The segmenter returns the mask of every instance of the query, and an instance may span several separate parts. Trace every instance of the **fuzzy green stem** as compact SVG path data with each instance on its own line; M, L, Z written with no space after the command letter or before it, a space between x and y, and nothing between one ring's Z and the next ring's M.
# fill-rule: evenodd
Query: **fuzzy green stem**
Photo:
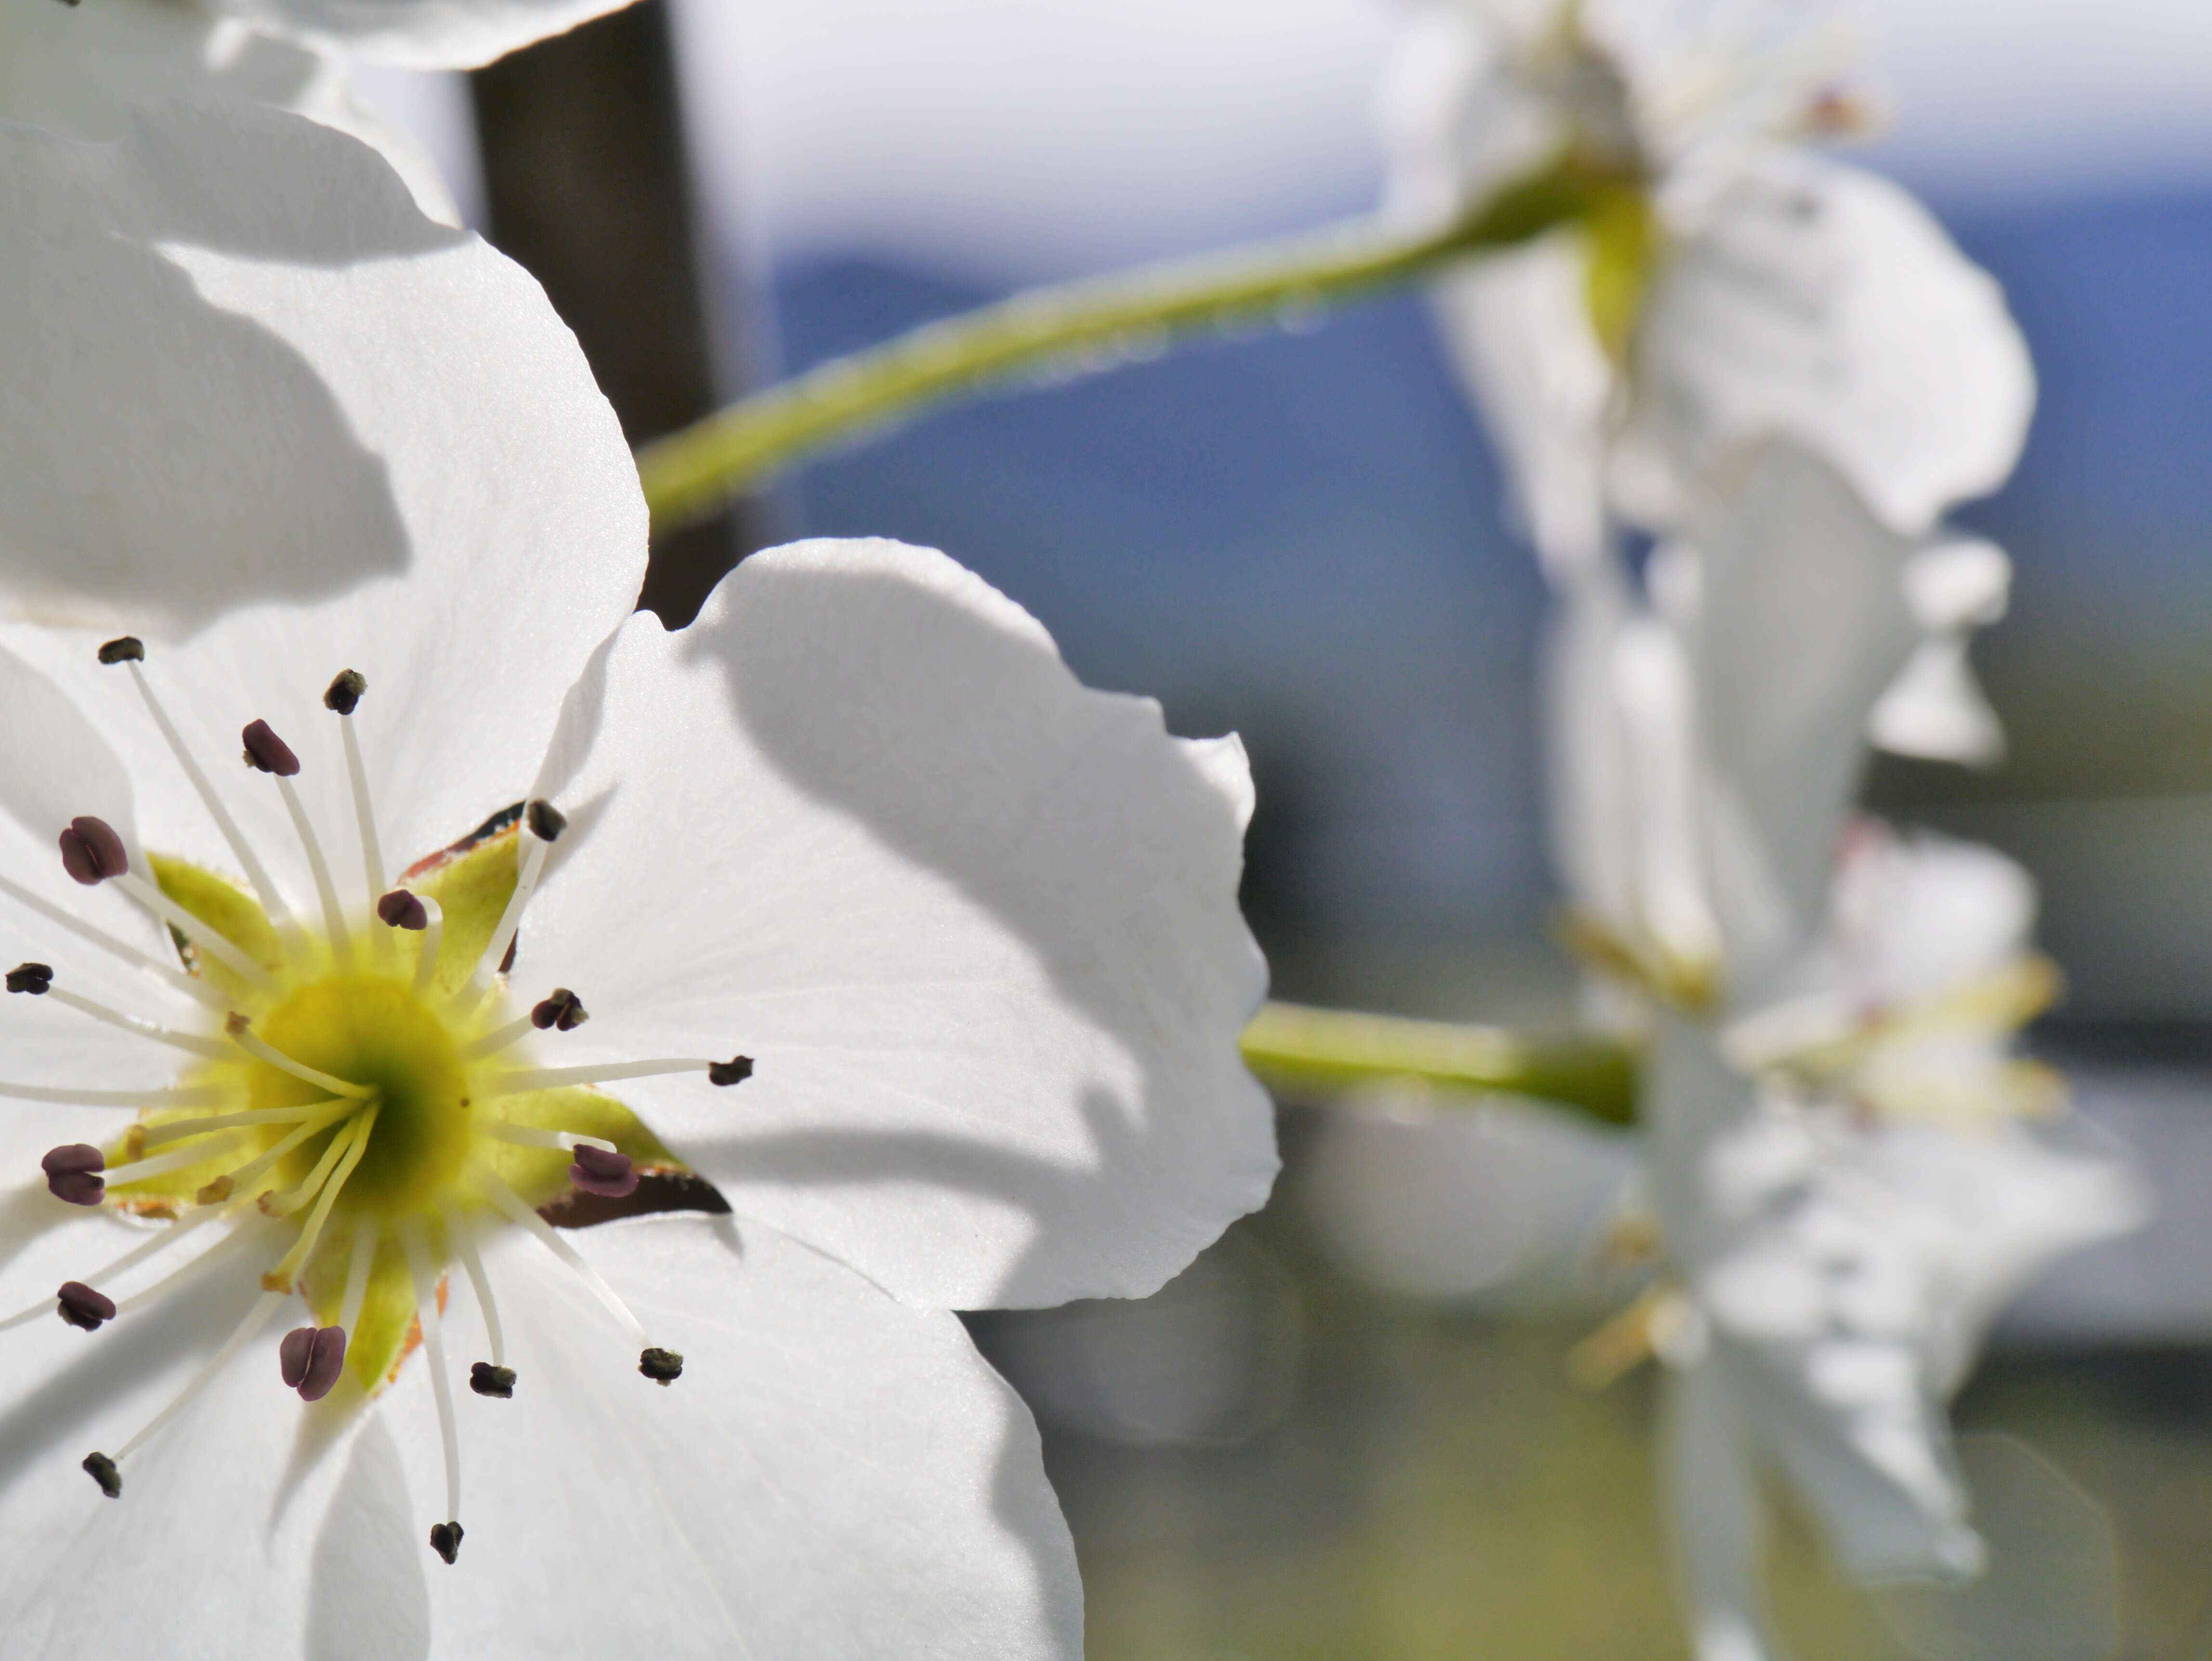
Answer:
M1408 1080L1474 1090L1507 1092L1563 1103L1605 1123L1625 1125L1635 1122L1637 1057L1621 1043L1588 1034L1536 1038L1489 1026L1462 1025L1269 1002L1245 1031L1241 1044L1247 1064L1273 1091L1298 1100L1325 1100L1363 1084Z
M1412 237L1364 220L1268 245L1162 264L1027 293L915 330L877 346L828 362L643 447L637 463L657 537L704 516L810 453L889 424L933 404L1060 365L1101 365L1139 357L1177 333L1310 313L1316 307L1403 283L1473 253L1520 245L1619 193L1622 181L1569 158L1500 191L1481 207L1446 227Z

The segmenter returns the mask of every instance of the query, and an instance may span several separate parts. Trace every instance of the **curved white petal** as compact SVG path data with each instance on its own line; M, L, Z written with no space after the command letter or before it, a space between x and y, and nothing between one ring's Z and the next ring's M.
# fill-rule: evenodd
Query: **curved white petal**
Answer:
M260 1294L244 1264L167 1303L86 1335L54 1318L9 1332L0 1349L0 1594L9 1610L9 1655L53 1661L88 1654L162 1654L196 1660L295 1661L324 1590L316 1572L320 1523L343 1478L353 1435L365 1421L333 1397L324 1411L306 1415L281 1384L274 1345L288 1321L280 1314L165 1432L125 1463L121 1498L105 1499L78 1463L94 1448L114 1450L172 1398ZM88 1269L121 1249L112 1238L93 1250L65 1232L40 1242L38 1259L9 1265L6 1282L34 1293L64 1274ZM368 1657L360 1647L324 1655ZM101 1232L130 1239L111 1224Z
M1753 1435L1789 1470L1853 1572L1862 1575L1969 1573L1980 1559L1950 1453L1944 1403L1963 1377L1997 1307L2061 1253L2139 1224L2145 1209L2138 1179L2109 1149L2087 1145L2068 1120L2039 1130L2015 1123L1960 1131L1926 1125L1864 1129L1819 1117L1758 1114L1716 1142L1705 1163L1707 1226L1704 1248L1690 1262L1694 1288Z
M1760 1528L1760 1499L1743 1439L1740 1405L1731 1399L1723 1367L1710 1360L1668 1376L1664 1402L1662 1485L1680 1596L1688 1609L1697 1661L1765 1661L1771 1652L1758 1591L1756 1563Z
M1236 1038L1261 996L1265 970L1235 905L1251 786L1239 745L1171 739L1153 703L1083 689L1033 619L942 555L891 544L819 542L754 555L720 587L695 625L672 636L642 616L626 628L610 660L596 748L562 799L574 822L524 929L518 983L576 989L593 1018L544 1049L548 1062L751 1055L758 1071L740 1087L715 1089L698 1073L615 1086L744 1212L784 1227L915 1301L957 1308L1149 1293L1265 1196L1275 1169L1271 1105L1238 1061Z
M588 20L621 9L631 0L206 0L210 6L270 32L398 66L416 69L475 68L537 40L567 31Z
M1434 313L1460 373L1471 388L1505 461L1515 508L1528 534L1549 563L1586 563L1597 557L1607 535L1605 488L1610 405L1617 380L1590 324L1585 292L1585 255L1576 237L1561 234L1523 250L1492 256L1448 274L1431 288Z
M1974 675L1967 658L1972 630L2002 618L2009 598L2010 562L2002 550L1982 539L1961 538L1937 542L1914 553L1904 570L1907 601L1925 638L1871 713L1868 736L1877 746L1896 754L1982 766L2002 760L2006 745L2001 722Z
M266 718L303 757L299 786L347 891L363 886L336 718L320 703L331 676L349 666L368 677L358 722L385 847L398 864L443 845L527 789L562 697L595 646L629 611L643 568L645 514L626 445L572 338L528 275L474 238L427 221L374 154L307 120L228 103L149 109L116 144L82 145L21 129L0 130L0 207L21 234L0 245L0 399L13 440L0 464L0 537L11 610L98 623L92 632L9 626L0 636L64 687L129 769L144 843L237 872L121 670L93 660L99 636L125 626L148 637L148 672L260 852L295 899L312 899L297 843L270 782L231 764L245 723Z
M190 0L101 0L91 6L12 1L0 9L0 116L80 138L112 139L126 132L132 105L169 96L234 96L301 114L372 144L399 171L424 212L451 224L459 218L447 186L422 147L356 101L338 61L302 46L254 33Z
M1744 446L1765 435L1788 435L1835 466L1892 531L1922 533L1953 503L1995 490L2017 461L2034 399L2033 372L1996 283L1962 257L1929 215L1896 186L1866 173L1802 154L1774 152L1746 167L1688 228L1651 296L1639 332L1637 423L1692 478L1709 478Z
M1806 941L1821 918L1846 816L1865 760L1868 715L1905 660L1916 636L1900 575L1913 544L1875 520L1843 476L1815 454L1787 443L1759 446L1740 486L1696 528L1699 575L1692 651L1700 727L1711 775L1706 795L1708 876L1729 945L1732 983L1746 993Z
M1390 1290L1453 1299L1545 1277L1565 1286L1589 1273L1604 1232L1634 1177L1637 1156L1632 1138L1579 1123L1561 1111L1504 1096L1436 1101L1419 1093L1393 1091L1351 1103L1329 1116L1303 1162L1302 1198L1328 1250L1344 1268Z
M483 1661L563 1654L855 1658L915 1654L1008 1661L1080 1654L1081 1602L1074 1561L1027 1409L976 1353L956 1317L904 1307L850 1271L768 1230L720 1220L651 1218L571 1236L662 1343L684 1355L683 1378L665 1389L640 1378L635 1348L574 1278L530 1241L512 1235L487 1258L519 1379L510 1402L461 1396L465 1542L456 1569L428 1564L434 1656ZM445 1491L428 1382L418 1356L382 1404L404 1453L421 1537ZM474 1320L458 1295L446 1321L458 1372L471 1354Z

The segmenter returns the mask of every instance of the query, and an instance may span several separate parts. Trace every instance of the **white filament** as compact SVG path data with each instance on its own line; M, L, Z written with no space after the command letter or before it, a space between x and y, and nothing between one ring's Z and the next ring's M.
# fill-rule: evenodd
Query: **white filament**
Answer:
M520 1069L495 1075L483 1092L486 1097L520 1093L574 1085L587 1085L644 1077L705 1071L715 1063L706 1060L674 1058L631 1062L584 1065L567 1068Z
M453 1013L463 1016L475 1008L489 989L490 977L495 978L517 931L521 917L539 879L551 845L528 832L526 808L523 824L519 829L518 880L499 922L470 977L453 999Z
M325 929L339 966L345 970L353 967L352 944L328 866L310 820L290 779L282 775L273 775L307 860L323 914Z
M43 995L110 1025L200 1056L219 1057L228 1054L226 1047L217 1041L200 1036L182 1032L153 1021L137 1017L57 985L50 985Z
M224 1086L215 1085L105 1090L48 1086L0 1080L0 1096L29 1101L86 1106L140 1107L149 1109L212 1105L230 1093Z
M139 1431L112 1457L118 1464L151 1438L197 1396L245 1343L263 1328L288 1294L265 1292L216 1352L176 1397Z
M512 1145L568 1151L584 1145L611 1153L619 1152L615 1143L606 1139L579 1133L551 1130L499 1122L483 1128L483 1134Z
M356 1220L338 1324L350 1337L354 1335L365 1299L380 1238L380 1226L374 1217L364 1214Z
M477 1181L496 1206L528 1232L582 1280L598 1299L634 1337L642 1348L649 1342L645 1329L623 1301L587 1262L489 1168L480 1165L477 1167Z
M427 996L436 974L442 946L442 909L435 899L419 894L415 896L426 910L426 920L414 975L413 991L418 999Z
M297 1123L311 1119L323 1118L336 1104L326 1100L301 1106L242 1110L204 1118L173 1122L140 1129L140 1146L155 1146L183 1137L199 1135L233 1127L267 1123Z
M373 1087L351 1082L296 1061L262 1039L248 1027L240 1026L229 1034L239 1047L272 1067L337 1095L362 1100L377 1093Z
M249 983L264 989L273 989L272 979L264 967L201 919L172 900L154 884L127 870L112 879L125 891L199 948L220 960Z
M340 721L346 760L355 806L367 893L373 898L385 892L384 862L374 815L365 766L352 716L341 715ZM368 931L373 950L380 958L386 955L390 940L374 928Z
M454 1202L447 1198L442 1208L449 1243L461 1260L477 1300L486 1327L492 1366L504 1366L503 1335L495 1298L482 1262L471 1221Z
M228 1236L161 1280L127 1298L116 1300L118 1316L154 1303L228 1262L250 1244L265 1238L266 1229L249 1220Z
M121 1186L186 1167L228 1152L237 1143L236 1133L110 1168L100 1173L109 1186Z
M277 930L288 955L297 956L303 945L291 911L283 901L269 875L173 726L137 660L127 664L145 703L168 745L259 896L264 910Z
M216 1214L220 1208L210 1207L188 1212L124 1255L93 1274L81 1277L80 1284L95 1287L177 1242ZM32 1305L0 1321L0 1332L20 1326L42 1315L51 1315L56 1308L56 1298L50 1293Z
M526 1013L477 1037L459 1049L458 1055L464 1061L477 1060L507 1049L530 1034L534 1026L532 1017Z
M46 919L120 959L158 977L204 1005L220 1010L228 1007L221 993L169 962L164 962L88 922L5 877L0 875L0 891Z
M459 1506L459 1451L456 1421L444 1352L435 1287L420 1226L410 1220L401 1225L400 1236L414 1289L417 1317L428 1360L442 1438L447 1477L447 1520L458 1522Z

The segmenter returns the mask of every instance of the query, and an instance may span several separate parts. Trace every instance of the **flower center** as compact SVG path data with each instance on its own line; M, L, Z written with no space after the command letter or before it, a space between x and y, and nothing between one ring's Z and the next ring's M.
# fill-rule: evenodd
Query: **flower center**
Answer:
M136 1122L106 1145L64 1144L41 1161L57 1197L167 1221L122 1256L0 1323L1 1331L49 1312L88 1332L228 1265L259 1265L263 1296L179 1395L118 1449L82 1461L106 1495L120 1496L125 1466L294 1296L312 1317L278 1347L281 1382L312 1403L350 1374L363 1390L379 1389L419 1342L431 1372L447 1466L446 1519L430 1530L430 1545L450 1564L460 1546L459 1432L443 1342L444 1270L458 1263L475 1291L491 1354L470 1370L476 1395L507 1400L517 1384L477 1239L487 1228L521 1227L581 1279L640 1350L639 1372L665 1385L682 1374L682 1356L653 1345L635 1315L537 1208L572 1190L620 1198L637 1187L636 1164L676 1164L629 1111L593 1086L658 1074L694 1073L726 1087L750 1075L750 1059L671 1058L551 1067L529 1066L533 1040L554 1043L589 1019L582 997L560 987L512 1014L510 977L520 922L566 820L548 801L532 800L495 815L469 837L409 868L402 886L389 888L354 715L368 685L348 669L326 691L352 792L361 887L347 899L292 780L303 763L264 720L241 732L246 763L279 791L313 883L312 910L289 903L167 714L142 666L143 645L127 636L100 647L100 662L128 668L161 735L228 844L252 891L184 861L134 853L106 821L81 816L59 836L63 869L86 887L113 883L179 942L184 963L158 958L3 875L0 891L61 929L182 992L208 1013L201 1031L170 1026L82 995L45 963L25 963L5 975L6 991L47 1000L191 1056L173 1087L124 1090L0 1081L0 1095L50 1104L139 1110ZM116 1298L106 1289L210 1224L224 1238L150 1285Z
M400 981L357 971L312 981L291 993L257 1025L269 1046L305 1066L363 1086L371 1092L358 1108L327 1131L301 1144L280 1168L296 1183L304 1180L336 1138L352 1133L373 1107L375 1116L363 1150L335 1205L338 1215L368 1214L388 1218L434 1211L455 1187L471 1151L472 1125L467 1074L446 1022ZM256 1060L249 1074L250 1108L258 1110L303 1107L328 1098L330 1093L305 1079Z

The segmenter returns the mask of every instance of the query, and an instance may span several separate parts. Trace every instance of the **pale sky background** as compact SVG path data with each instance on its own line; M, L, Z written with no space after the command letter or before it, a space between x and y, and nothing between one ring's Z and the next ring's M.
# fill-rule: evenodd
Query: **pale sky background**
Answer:
M757 259L866 252L994 283L1047 278L1354 212L1373 199L1380 165L1372 134L1373 89L1395 9L1385 0L678 0L708 193L739 207L738 240ZM1881 161L1942 202L2212 180L2212 0L1875 0L1877 64L1899 113Z
M677 0L702 186L725 243L780 264L859 252L993 285L1042 280L1302 226L1358 210L1375 198L1380 163L1373 136L1373 89L1395 8L1382 0ZM1895 100L1896 125L1873 157L1942 204L2212 182L2212 0L1871 0L1878 74ZM466 156L465 106L457 82L384 74L365 90L428 137L443 159Z

